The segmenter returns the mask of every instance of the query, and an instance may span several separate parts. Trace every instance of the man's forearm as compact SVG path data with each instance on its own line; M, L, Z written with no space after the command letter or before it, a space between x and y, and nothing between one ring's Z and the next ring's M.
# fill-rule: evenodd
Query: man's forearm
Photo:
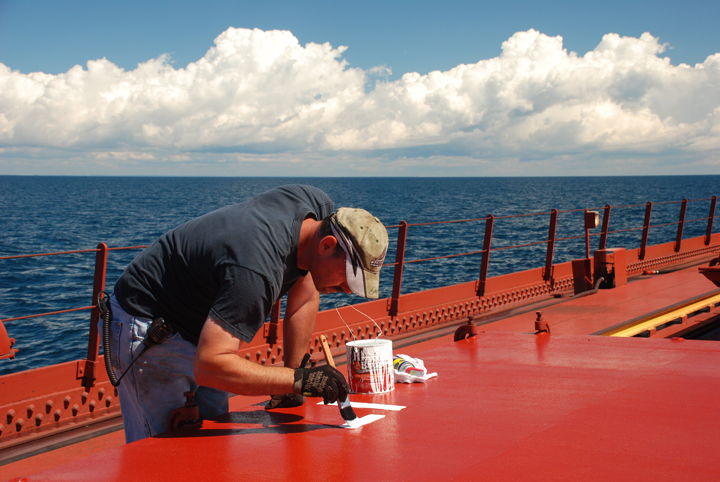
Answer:
M208 317L201 333L194 361L194 371L196 382L200 385L216 388L237 394L246 395L266 395L276 393L288 393L293 391L295 373L293 369L282 367L269 367L255 363L238 356L240 341L226 330L213 317Z
M196 381L199 385L207 386L242 395L267 395L275 393L292 393L295 373L294 369L282 367L267 367L244 359L235 354L222 354L209 357L196 357L194 370Z
M319 303L309 303L304 305L289 317L286 317L283 323L283 331L284 347L283 360L286 367L297 368L307 350L315 323Z

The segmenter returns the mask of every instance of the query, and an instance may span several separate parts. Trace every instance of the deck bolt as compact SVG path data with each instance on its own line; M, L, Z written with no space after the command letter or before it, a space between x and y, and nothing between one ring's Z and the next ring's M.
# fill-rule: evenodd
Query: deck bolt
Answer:
M53 401L52 400L48 400L46 403L46 413L50 413L51 410L53 405Z
M95 401L91 401L89 404L89 411L93 413L96 403Z
M18 431L19 432L21 430L24 423L24 420L21 418L15 422L16 427L16 431Z
M3 424L0 423L0 435L1 435L4 429L5 428Z
M111 405L113 397L109 396L107 396L105 400L106 406L109 407Z
M15 411L11 409L7 413L7 422L8 424L11 423L15 415Z
M245 357L248 361L250 358L250 354L248 353L246 353Z
M35 418L35 422L36 426L39 426L44 418L45 417L41 414L37 414Z
M276 356L274 354L271 358L271 363L274 364L275 364L276 360Z
M267 352L267 356L270 356L272 353L272 349L269 347L268 346Z
M266 358L262 358L261 360L261 364L264 365L266 364Z
M256 352L256 356L257 360L259 360L261 356L261 352L259 350Z
M64 408L66 409L68 408L71 401L71 397L70 396L66 396L63 401L64 403Z
M27 414L28 418L32 417L32 415L35 409L35 405L34 404L30 404L27 408Z
M75 416L78 414L79 410L79 406L76 404L75 403L72 407L72 411L74 417Z
M87 400L89 394L87 393L89 392L83 392L81 396L82 402L84 405Z
M103 396L105 392L105 390L104 388L100 388L98 391L98 400L102 400Z
M55 421L59 421L62 413L60 409L56 409L58 410L55 410L54 415Z

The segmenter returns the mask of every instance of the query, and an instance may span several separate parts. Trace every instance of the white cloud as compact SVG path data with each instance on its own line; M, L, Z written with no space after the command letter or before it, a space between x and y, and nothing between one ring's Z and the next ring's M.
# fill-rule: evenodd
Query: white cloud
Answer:
M301 46L291 32L227 29L202 59L176 70L165 57L150 60L127 72L104 59L89 62L84 70L79 65L58 76L41 73L21 74L0 63L0 146L98 151L97 159L163 159L186 162L199 153L256 153L259 163L270 153L352 152L357 156L374 156L380 150L407 164L413 155L436 163L439 155L464 161L545 157L564 157L577 153L657 153L667 150L686 152L695 159L716 158L720 143L720 53L709 56L703 64L673 66L667 58L659 57L667 48L647 32L637 39L608 33L594 50L581 57L563 49L562 37L550 37L533 30L517 33L504 43L499 57L423 75L408 72L395 82L378 80L374 88L366 90L368 79L386 76L391 72L385 65L365 71L349 67L341 56L346 47L312 44Z

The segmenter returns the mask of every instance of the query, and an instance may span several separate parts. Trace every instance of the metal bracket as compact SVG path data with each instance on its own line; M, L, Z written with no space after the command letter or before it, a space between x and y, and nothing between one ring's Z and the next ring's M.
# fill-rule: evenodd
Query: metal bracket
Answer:
M465 339L471 336L476 336L478 333L478 327L474 324L472 316L468 318L468 323L465 325L461 325L456 331L454 337L455 342Z
M536 311L535 330L535 334L545 333L550 334L550 328L547 322L542 319L542 311Z

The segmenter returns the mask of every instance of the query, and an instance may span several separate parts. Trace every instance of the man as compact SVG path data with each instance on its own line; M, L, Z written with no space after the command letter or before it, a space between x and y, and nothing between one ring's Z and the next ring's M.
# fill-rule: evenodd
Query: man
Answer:
M269 408L303 403L302 395L322 397L327 404L345 398L349 388L342 374L330 366L309 368L298 367L307 350L319 305L319 293L352 292L370 298L378 298L379 271L387 251L388 239L384 226L365 210L343 208L334 213L332 200L323 192L310 186L295 185L279 187L241 204L228 206L190 221L166 233L131 262L117 282L111 301L112 315L110 330L112 364L118 374L130 368L118 387L127 443L166 431L170 412L184 403L183 393L193 389L202 419L228 412L228 394L273 395ZM237 353L243 343L250 342L266 320L273 304L287 293L283 331L283 367L263 366L241 358ZM137 358L152 321L161 317L177 332Z

